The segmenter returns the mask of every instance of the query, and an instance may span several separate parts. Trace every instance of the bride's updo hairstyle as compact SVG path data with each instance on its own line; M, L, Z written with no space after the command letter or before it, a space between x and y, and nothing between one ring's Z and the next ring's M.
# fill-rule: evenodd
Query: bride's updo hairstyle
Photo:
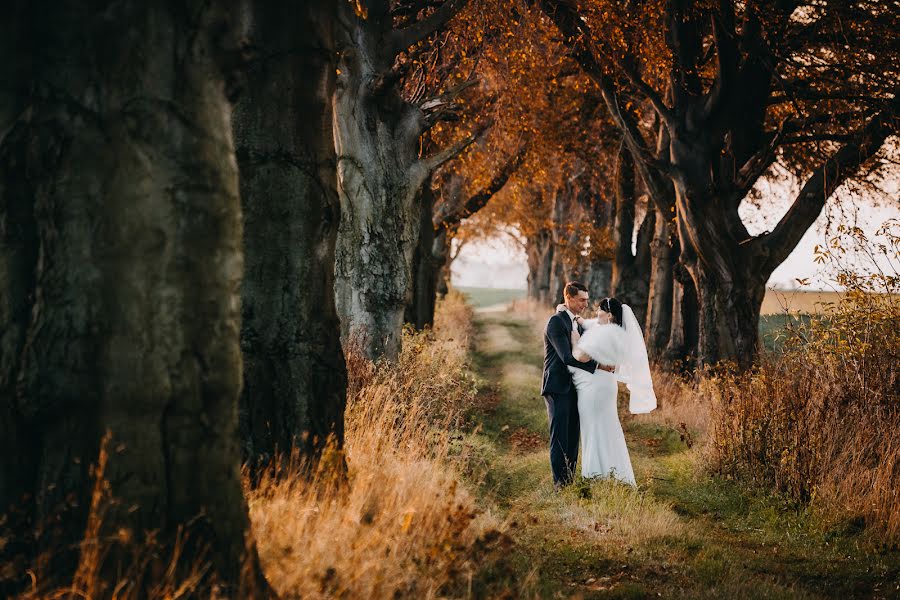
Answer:
M611 314L615 324L622 326L623 314L622 303L615 298L604 298L600 304L600 310Z

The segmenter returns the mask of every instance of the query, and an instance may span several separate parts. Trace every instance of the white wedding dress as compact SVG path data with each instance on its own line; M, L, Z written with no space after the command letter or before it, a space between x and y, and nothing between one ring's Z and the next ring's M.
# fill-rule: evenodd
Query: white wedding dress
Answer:
M569 366L577 392L582 454L582 474L584 478L611 477L636 487L636 481L617 409L618 381L626 382L631 393L629 406L632 413L644 413L653 410L656 405L643 338L633 314L626 305L624 309L623 327L615 324L598 324L596 320L584 321L585 330L576 347L603 365L616 367L615 373L599 369L592 373Z

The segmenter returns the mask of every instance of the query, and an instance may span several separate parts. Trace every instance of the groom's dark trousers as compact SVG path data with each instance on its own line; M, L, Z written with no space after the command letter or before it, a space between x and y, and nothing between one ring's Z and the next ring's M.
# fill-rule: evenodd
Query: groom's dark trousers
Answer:
M567 312L561 311L551 317L546 326L544 336L544 364L541 393L547 406L550 428L550 460L554 483L556 487L570 483L575 472L578 452L580 431L577 404L577 393L567 366L577 367L591 373L596 369L596 361L583 362L577 361L572 355L571 336L572 322Z

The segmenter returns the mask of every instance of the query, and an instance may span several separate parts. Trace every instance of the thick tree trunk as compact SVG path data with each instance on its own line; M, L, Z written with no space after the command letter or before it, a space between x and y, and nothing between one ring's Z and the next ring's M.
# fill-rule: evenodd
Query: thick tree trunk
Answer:
M576 195L577 191L570 185L565 185L555 191L552 218L552 229L553 251L551 262L549 297L549 302L554 305L563 302L564 287L567 282L581 277L581 265L575 262L576 258L580 259L580 252L573 248L578 241L578 230L575 224L578 220Z
M598 259L592 261L584 277L584 283L588 287L589 295L592 302L597 301L605 297L614 295L612 289L612 279L614 268L612 261Z
M528 236L526 252L528 271L527 286L529 298L538 302L548 304L552 301L550 291L554 249L550 231L544 230L532 236Z
M411 289L412 261L419 228L419 211L415 211L415 201L428 173L427 167L418 160L417 140L424 128L424 117L419 109L403 101L384 74L389 72L395 55L385 45L384 32L389 29L388 14L361 19L356 16L350 3L343 3L339 42L341 60L334 99L335 137L338 165L338 188L342 210L336 253L336 299L344 342L359 347L370 359L381 356L394 357L399 353L404 312Z
M244 237L246 272L242 287L242 348L244 360L244 385L241 397L241 430L247 460L266 463L278 452L289 452L294 446L313 461L330 437L342 445L346 373L334 300L334 267L335 243L340 216L337 194L331 106L335 77L335 5L327 0L313 0L299 6L248 1L242 11L244 34L259 50L249 72L246 88L235 108L233 120L244 213Z
M631 307L638 322L644 326L648 309L648 301L651 273L651 246L656 218L652 206L648 206L648 211L639 228L634 251L632 251L632 242L634 231L635 209L637 203L634 164L630 153L623 144L619 154L616 175L616 198L613 234L616 251L612 266L612 280L610 294Z
M697 302L699 307L698 358L700 364L709 365L728 360L742 370L751 366L759 352L759 321L761 305L765 294L765 280L758 279L753 273L710 273L698 265L688 266L697 294ZM736 276L737 280L726 280Z
M432 258L435 269L434 273L436 296L445 296L449 291L451 275L451 267L453 255L451 251L452 238L449 237L448 232L446 228L441 228L435 234L432 249Z
M665 354L672 328L673 298L673 268L677 253L673 245L671 220L657 207L654 211L654 232L651 247L650 287L647 305L647 333L646 337L649 356L653 359L662 358Z
M671 305L667 311L670 323L669 331L667 335L668 341L663 352L656 356L670 368L677 370L690 370L696 365L697 353L697 345L699 337L699 310L696 292L690 276L682 265L675 263L670 271L671 279Z
M419 235L413 258L413 271L411 299L406 308L404 319L405 323L411 323L418 331L433 325L437 291L438 266L433 255L435 240L435 234L433 220L433 197L430 182L426 182L422 188L419 204Z
M239 589L246 552L250 547L249 573L258 573L240 481L236 407L241 381L239 290L243 267L240 202L221 59L239 48L226 23L227 11L220 7L123 2L93 4L48 2L29 6L13 24L28 32L27 46L15 49L29 57L30 79L18 87L30 93L19 98L18 120L0 132L0 217L3 223L0 305L4 327L0 359L3 432L16 431L15 449L6 448L0 488L0 507L25 501L32 523L12 534L36 541L35 552L52 551L57 557L38 580L66 578L83 535L94 486L90 465L97 463L103 436L109 434L104 477L113 502L103 516L101 533L116 532L139 545L150 529L163 544L172 544L179 527L188 526L190 538L178 562L187 571L195 560L208 560L227 597L255 595L252 589ZM105 559L107 572L115 574L132 549L113 545Z
M551 262L550 279L550 283L547 300L550 304L563 302L564 288L568 280L563 262L562 253L558 246L553 250L553 257Z
M699 309L697 358L699 365L713 365L722 361L734 363L739 369L746 369L755 361L758 354L758 321L768 273L754 267L754 262L746 247L740 244L743 238L750 239L737 213L736 204L731 211L715 209L726 201L714 197L715 184L710 180L709 155L717 155L696 139L685 140L674 136L671 143L671 154L682 175L675 181L677 223L681 253L680 260L692 279Z

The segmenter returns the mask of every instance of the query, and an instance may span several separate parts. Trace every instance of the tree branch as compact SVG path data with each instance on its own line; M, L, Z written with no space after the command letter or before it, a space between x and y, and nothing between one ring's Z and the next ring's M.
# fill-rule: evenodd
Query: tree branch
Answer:
M478 79L472 78L439 95L420 102L418 106L425 116L425 125L424 129L428 130L447 115L454 112L455 103L453 102L463 91L480 83Z
M665 103L659 93L643 80L633 67L616 58L615 63L617 67L640 93L649 100L660 117L669 128L674 127L675 119L673 112Z
M390 41L394 55L398 54L422 40L440 29L466 5L468 0L446 0L441 6L427 17L410 26L391 32Z
M717 73L716 78L706 100L705 111L707 115L714 115L721 107L724 99L728 97L734 87L740 59L736 42L734 5L730 0L720 0L720 15L711 15L714 44L717 56Z
M770 273L784 261L819 215L829 197L870 158L878 152L887 137L897 132L896 118L900 108L900 93L894 99L890 107L874 117L853 136L854 140L846 144L814 171L801 190L790 208L771 233L759 236L753 241L754 249L762 255L764 272Z
M429 174L448 161L458 156L467 148L481 137L488 128L492 127L492 122L487 122L478 126L478 128L469 135L450 146L425 159L420 160L419 162L427 174Z
M519 145L518 150L512 155L495 175L485 188L474 194L461 206L444 215L440 215L440 226L453 227L461 221L482 209L492 197L502 189L511 177L521 166L527 154L530 141L525 141Z

